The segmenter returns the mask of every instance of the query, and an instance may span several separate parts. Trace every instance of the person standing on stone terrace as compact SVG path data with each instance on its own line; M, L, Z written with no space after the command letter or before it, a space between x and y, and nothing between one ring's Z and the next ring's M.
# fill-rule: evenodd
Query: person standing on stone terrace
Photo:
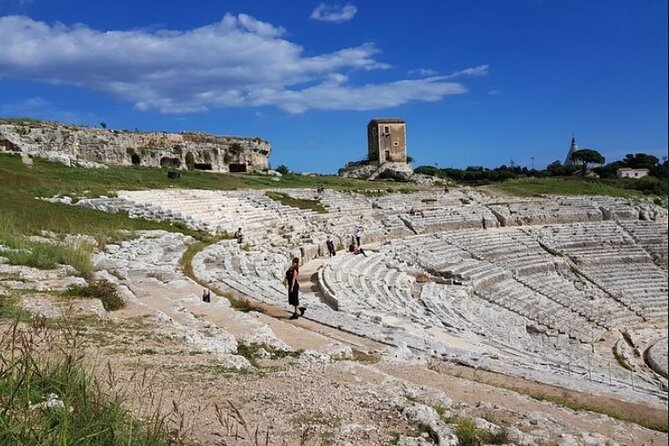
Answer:
M336 250L333 242L329 236L327 238L326 245L330 257L335 256L336 254Z
M362 231L362 227L358 226L355 231L354 236L355 234L355 240L358 247L362 246L361 245L361 239Z
M286 278L288 289L288 297L289 305L294 306L294 311L289 320L298 319L300 315L303 316L307 308L299 306L299 285L298 281L299 271L299 258L295 257L292 261L290 268L286 272Z
M487 222L484 216L481 219L482 230L483 229L487 229Z
M238 244L242 244L243 242L243 232L241 227L240 226L233 236L237 240Z

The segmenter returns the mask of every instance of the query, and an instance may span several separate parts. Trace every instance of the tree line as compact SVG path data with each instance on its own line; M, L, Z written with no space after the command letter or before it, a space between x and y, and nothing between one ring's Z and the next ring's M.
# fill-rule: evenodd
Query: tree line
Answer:
M627 154L624 159L605 164L605 158L597 151L586 149L577 151L572 154L572 160L574 164L564 164L557 160L551 163L544 169L529 169L525 167L504 164L494 168L487 168L480 166L470 166L464 169L450 168L440 168L433 166L419 166L413 170L417 173L472 184L482 184L526 177L558 177L585 176L591 171L598 179L611 179L616 178L617 168L649 169L649 176L638 180L628 179L625 186L646 192L662 195L667 195L667 180L669 176L669 163L666 159L662 162L655 156L643 153Z

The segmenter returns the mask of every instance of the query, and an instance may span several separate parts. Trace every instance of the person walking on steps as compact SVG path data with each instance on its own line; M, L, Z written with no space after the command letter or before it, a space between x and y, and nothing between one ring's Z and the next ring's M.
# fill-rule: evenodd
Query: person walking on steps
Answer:
M299 258L295 257L292 261L290 268L286 272L286 278L288 289L288 297L289 305L294 306L294 311L289 319L297 319L305 314L304 313L307 309L299 304L299 285L298 281L299 269Z

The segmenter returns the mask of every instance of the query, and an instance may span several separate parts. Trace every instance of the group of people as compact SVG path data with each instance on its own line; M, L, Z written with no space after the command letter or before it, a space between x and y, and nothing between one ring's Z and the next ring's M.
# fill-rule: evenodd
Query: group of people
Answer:
M297 319L305 313L306 307L300 305L299 298L299 284L298 280L300 259L297 257L293 258L290 266L285 275L285 282L288 289L288 304L294 308L293 314L288 318L292 320ZM361 246L361 240L363 231L362 227L357 227L354 232L351 238L351 243L348 248L349 253L360 254L367 256ZM334 243L328 235L326 246L330 257L337 255ZM233 235L238 244L242 244L244 240L243 230L240 226ZM204 290L202 300L210 303L211 295L209 290Z
M291 265L286 272L285 281L288 291L288 304L294 308L293 314L288 318L292 320L297 319L305 314L306 307L300 305L299 296L299 284L298 280L299 272L300 259L296 257L292 259ZM362 227L357 227L353 235L349 248L349 252L356 254L363 254L366 258L366 254L361 247ZM333 240L328 236L326 241L326 245L328 252L329 257L336 256L336 249Z

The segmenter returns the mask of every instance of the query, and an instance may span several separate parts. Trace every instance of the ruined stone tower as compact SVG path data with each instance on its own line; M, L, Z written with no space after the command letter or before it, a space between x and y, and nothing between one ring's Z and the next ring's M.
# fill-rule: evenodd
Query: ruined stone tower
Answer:
M368 157L369 161L376 162L380 164L387 162L407 163L406 136L406 126L405 121L395 118L385 119L377 118L371 120L368 124L367 128L368 136Z

